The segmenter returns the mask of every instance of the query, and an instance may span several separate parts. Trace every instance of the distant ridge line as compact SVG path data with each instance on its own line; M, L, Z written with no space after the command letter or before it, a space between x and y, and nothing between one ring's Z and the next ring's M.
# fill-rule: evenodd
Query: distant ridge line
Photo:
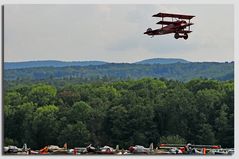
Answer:
M114 62L96 61L98 60L88 61L67 61L49 60L40 60L38 61L31 61L13 62L4 62L4 69L18 69L25 68L44 67L58 67L77 66L82 66L97 65L101 65L109 63L114 63ZM150 58L152 59L147 59L136 62L130 63L128 64L166 64L179 63L177 62L184 63L188 63L189 61L183 59L171 58Z
M99 61L95 60L91 61L67 61L49 60L30 61L14 62L4 62L4 70L13 69L31 68L40 67L62 67L81 66L91 66L89 65L96 66L106 64L123 64L121 63L128 64L147 64L151 65L156 64L165 64L184 63L201 63L199 62L193 62L186 60L178 58L150 58L152 59L147 59L135 62L129 63L124 62L120 63L111 62ZM223 62L218 62L221 63Z

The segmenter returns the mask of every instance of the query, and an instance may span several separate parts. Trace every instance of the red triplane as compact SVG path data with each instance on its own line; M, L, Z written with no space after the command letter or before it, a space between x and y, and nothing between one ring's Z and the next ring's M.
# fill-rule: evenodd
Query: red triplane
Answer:
M190 33L193 31L190 31L190 26L194 24L189 21L196 16L189 15L175 14L163 13L159 13L152 16L155 17L160 17L163 19L157 23L155 24L160 24L163 26L159 29L156 29L154 30L150 28L148 28L146 32L143 33L153 37L155 35L161 35L174 33L174 35L175 39L182 38L183 38L186 40L188 37L188 33ZM172 18L172 20L170 22L169 20L165 21L164 18ZM187 19L188 21L188 22L186 21ZM165 25L167 26L164 26Z

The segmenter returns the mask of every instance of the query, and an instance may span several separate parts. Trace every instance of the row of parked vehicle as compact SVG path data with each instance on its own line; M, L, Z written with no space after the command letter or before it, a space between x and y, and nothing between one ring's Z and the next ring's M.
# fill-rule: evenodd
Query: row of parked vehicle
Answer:
M131 146L127 149L119 148L118 144L115 149L109 146L97 147L92 146L91 144L86 147L76 147L72 149L68 149L66 142L63 147L61 147L54 145L49 145L39 150L31 150L31 148L27 148L27 144L24 144L22 148L19 148L15 146L7 146L3 149L5 154L29 155L84 155L101 155L99 154L107 155L111 154L112 155L126 155L135 154L158 155L176 154L203 155L214 155L218 154L227 155L231 155L235 152L233 148L227 149L229 148L223 148L222 149L220 145L199 145L185 144L187 145L181 144L160 144L157 148L156 146L155 150L152 142L148 148L140 145Z

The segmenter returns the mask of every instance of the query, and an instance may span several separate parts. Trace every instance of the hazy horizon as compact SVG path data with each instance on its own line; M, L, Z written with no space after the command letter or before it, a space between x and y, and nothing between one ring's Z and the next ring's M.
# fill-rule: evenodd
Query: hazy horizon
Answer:
M97 61L111 63L134 63L145 60L156 59L176 59L185 60L191 62L217 62L221 63L228 62L234 62L234 60L228 61L194 61L186 59L180 58L160 58L154 57L156 58L143 59L131 62L127 62L121 61L123 62L117 62L111 61L92 59L94 60L56 60L52 59L40 60L31 60L15 61L4 61L4 63L16 63L20 62L18 63L23 62L33 62L48 61L52 61L67 62L82 62Z

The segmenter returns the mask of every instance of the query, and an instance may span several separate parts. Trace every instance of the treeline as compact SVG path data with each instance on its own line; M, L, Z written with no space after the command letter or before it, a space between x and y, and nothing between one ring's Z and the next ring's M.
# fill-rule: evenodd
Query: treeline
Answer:
M111 63L99 65L82 66L60 67L48 67L28 68L18 69L4 70L4 80L20 80L25 79L32 80L53 79L74 78L99 79L106 77L108 78L127 79L127 78L134 79L139 79L143 77L160 78L164 78L177 80L184 81L188 81L194 78L205 78L221 80L233 80L234 76L234 62L228 63L206 62L200 63L196 62L194 63L184 63L162 64L133 64L123 63L119 64L115 63Z
M145 78L144 79L108 82L97 82L77 84L69 82L65 85L60 87L49 83L33 83L9 84L4 91L4 105L3 109L4 115L4 145L14 145L21 146L26 142L30 148L38 149L50 144L62 145L66 142L69 147L73 147L86 146L91 143L95 146L101 146L105 145L114 146L118 144L121 147L127 148L131 145L139 144L147 146L152 142L156 144L163 142L182 142L196 144L219 144L225 147L234 147L234 81L222 81L203 79L195 79L185 83L173 80L169 80Z

